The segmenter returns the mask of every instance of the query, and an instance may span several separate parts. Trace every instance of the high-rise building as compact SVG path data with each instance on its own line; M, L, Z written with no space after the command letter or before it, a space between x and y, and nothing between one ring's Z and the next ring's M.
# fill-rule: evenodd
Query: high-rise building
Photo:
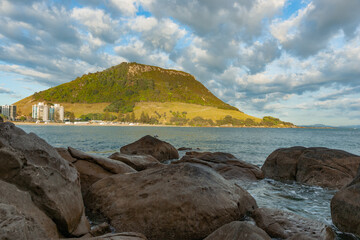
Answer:
M56 121L56 122L60 121L64 121L64 107L59 104L53 104L55 105L49 107L48 105L42 102L39 102L39 103L32 106L32 115L33 119L37 120L48 121Z
M15 105L3 105L2 107L1 105L1 109L0 113L7 117L10 120L14 121L16 118L16 109L17 109Z

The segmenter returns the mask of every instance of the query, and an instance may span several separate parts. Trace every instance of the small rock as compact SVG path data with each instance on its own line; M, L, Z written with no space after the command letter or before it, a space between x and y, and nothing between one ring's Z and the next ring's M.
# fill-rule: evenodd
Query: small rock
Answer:
M246 240L271 240L271 239L267 233L260 228L257 227L252 224L245 222L238 221L234 221L234 222L229 223L221 227L204 239L205 240Z
M192 148L186 147L181 147L177 149L179 150L177 151L185 151L192 150Z
M147 135L136 141L135 142L122 147L121 146L120 152L125 154L136 155L151 155L161 162L168 160L174 159L178 159L179 157L178 151L170 144L166 142L160 140L149 135Z

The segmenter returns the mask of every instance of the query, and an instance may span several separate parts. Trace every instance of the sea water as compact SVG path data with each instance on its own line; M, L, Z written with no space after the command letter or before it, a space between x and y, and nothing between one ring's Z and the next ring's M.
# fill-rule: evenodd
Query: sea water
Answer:
M28 132L33 132L55 147L65 147L70 146L89 153L109 156L114 152L119 151L120 147L135 141L146 135L158 136L159 139L169 142L175 147L190 147L197 151L225 152L234 154L237 158L261 167L269 154L279 148L296 146L313 147L325 147L343 150L360 156L360 129L320 129L298 128L294 129L252 128L199 128L177 127L103 126L36 126L24 125L19 127ZM242 187L249 191L260 207L276 208L288 211L332 225L330 211L330 200L337 191L314 186L308 186L292 182L281 182L268 179L254 182L242 183ZM182 157L186 152L179 152Z

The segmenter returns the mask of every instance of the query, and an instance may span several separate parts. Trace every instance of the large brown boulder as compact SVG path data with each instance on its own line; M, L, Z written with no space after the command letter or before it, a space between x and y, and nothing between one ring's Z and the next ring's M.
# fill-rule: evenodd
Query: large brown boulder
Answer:
M236 221L226 224L218 229L203 240L258 240L271 240L271 239L267 233L260 228L259 228L247 222Z
M151 155L161 162L168 160L174 159L178 159L179 157L178 150L170 144L164 141L158 139L149 135L147 135L132 143L127 145L120 148L120 152L125 154L138 155Z
M50 239L59 237L55 223L33 203L30 194L19 189L14 185L0 180L0 239Z
M280 239L296 239L331 240L335 239L335 234L332 229L328 226L320 222L311 219L305 218L296 214L285 211L273 209L263 208L257 208L253 213L253 217L258 227L262 228L266 232L268 233L270 237Z
M292 180L306 184L332 188L340 188L350 183L354 178L357 170L360 164L360 156L355 155L341 150L331 149L319 147L308 148L300 147L293 147L287 148L278 149L269 155L261 169L264 173L266 178L271 178L277 180Z
M238 159L234 156L232 154L220 152L187 152L185 156L178 161L172 163L174 164L183 163L185 162L207 166L212 168L220 174L226 179L231 180L254 180L263 179L264 175L260 168L256 166Z
M72 161L80 175L81 183L81 189L83 196L85 196L90 186L99 180L105 177L115 174L121 174L137 172L133 168L122 162L111 159L86 153L68 146L67 153L62 149L56 149L61 152L61 155L69 161Z
M347 186L335 194L331 201L331 214L333 223L338 227L340 231L354 233L360 237L360 167L358 173L355 179Z
M150 155L130 155L117 152L108 157L111 159L117 160L122 162L130 166L136 170L139 171L145 170L145 169L161 165L161 164L157 159Z
M84 214L84 208L80 186L80 181L77 170L68 162L61 157L54 148L33 133L27 134L22 130L11 123L2 123L0 126L0 179L17 186L20 189L29 192L34 203L42 211L55 222L62 234L79 236L88 232L90 228L89 224Z
M182 239L202 239L224 224L240 219L254 210L257 206L255 201L247 191L225 179L210 168L184 163L152 168L133 174L118 174L102 179L91 186L85 199L86 206L92 211L100 213L109 220L111 225L119 232L139 232L151 239L161 240Z

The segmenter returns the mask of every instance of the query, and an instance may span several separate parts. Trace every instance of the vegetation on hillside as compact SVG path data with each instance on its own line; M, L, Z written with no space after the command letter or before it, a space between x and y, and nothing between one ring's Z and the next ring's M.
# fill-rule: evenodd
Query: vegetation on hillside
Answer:
M132 112L136 102L178 102L191 103L206 106L213 106L222 109L228 109L237 110L237 109L223 102L214 95L191 75L183 72L172 70L167 70L157 67L148 66L135 63L122 63L122 64L112 67L101 72L91 73L82 76L70 82L33 94L34 101L40 101L64 103L101 103L105 102L112 103L103 110L110 112L118 112L125 113Z

